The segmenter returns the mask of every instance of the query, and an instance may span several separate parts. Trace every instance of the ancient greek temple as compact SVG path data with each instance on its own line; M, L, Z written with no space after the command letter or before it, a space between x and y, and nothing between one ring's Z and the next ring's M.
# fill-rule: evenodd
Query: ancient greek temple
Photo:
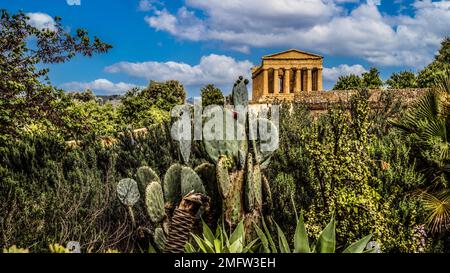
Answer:
M323 63L323 57L318 55L294 49L262 57L262 65L252 68L253 89L252 100L255 103L262 103L276 99L292 101L296 94L303 92L312 92L323 91L323 81L322 77Z

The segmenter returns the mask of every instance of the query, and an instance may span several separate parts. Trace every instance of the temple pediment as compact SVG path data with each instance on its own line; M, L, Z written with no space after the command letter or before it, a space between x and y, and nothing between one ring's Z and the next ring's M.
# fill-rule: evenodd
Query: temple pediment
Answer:
M289 50L269 55L263 57L263 60L280 60L299 59L322 59L323 57L319 55L295 49L291 49Z

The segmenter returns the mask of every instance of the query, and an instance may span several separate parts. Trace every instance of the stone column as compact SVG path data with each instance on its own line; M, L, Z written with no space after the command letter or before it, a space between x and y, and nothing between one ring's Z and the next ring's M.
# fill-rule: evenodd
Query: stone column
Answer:
M263 97L266 98L268 96L269 92L269 78L268 71L269 70L265 69L263 71Z
M274 69L274 77L273 81L274 85L274 95L278 95L280 90L279 89L279 73L278 69Z
M305 91L310 92L312 91L312 70L313 69L309 68L307 70L307 90Z
M296 72L295 81L296 79L295 86L295 92L301 92L301 69L297 69Z
M317 83L318 91L323 91L323 75L322 77L323 69L321 68L319 68L317 72L318 73L317 76Z
M283 89L284 89L283 93L285 94L289 94L290 92L290 69L285 69L284 74L284 82L283 80L284 84Z

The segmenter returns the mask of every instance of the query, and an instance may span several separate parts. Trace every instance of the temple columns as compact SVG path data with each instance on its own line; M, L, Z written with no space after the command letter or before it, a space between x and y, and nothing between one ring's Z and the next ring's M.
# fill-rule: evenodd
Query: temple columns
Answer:
M264 97L268 96L269 92L269 74L267 69L264 69L263 72L263 95Z
M313 91L312 90L312 70L313 69L309 68L307 70L307 87L306 91L309 92Z
M275 69L274 72L273 80L274 86L274 95L278 95L280 90L279 89L280 85L279 80L279 73L278 69Z
M317 72L317 83L318 91L323 91L323 77L322 72L323 74L323 69L321 68L319 68Z
M296 69L295 84L295 92L301 92L301 69Z
M306 68L297 68L277 68L273 69L273 81L272 78L272 73L267 69L262 70L262 97L277 96L281 94L285 95L302 92L311 92L317 88L317 91L323 91L323 69L310 67ZM273 86L273 94L268 92L272 90L272 84ZM291 92L291 86L294 85L293 91ZM291 77L295 77L295 80L291 81Z
M283 90L284 88L283 93L285 94L289 94L290 92L290 69L285 69L284 72L284 77L283 84L284 82Z

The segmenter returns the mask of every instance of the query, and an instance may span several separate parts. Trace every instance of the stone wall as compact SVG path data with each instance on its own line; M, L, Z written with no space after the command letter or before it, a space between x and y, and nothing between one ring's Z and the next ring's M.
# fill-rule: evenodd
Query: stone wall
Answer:
M358 90L332 90L334 91L312 92L304 92L297 94L296 93L294 98L286 96L286 101L291 101L293 100L305 104L308 109L314 111L322 111L327 110L328 106L341 102L348 103L351 96L355 94ZM369 90L370 97L369 101L372 107L377 107L377 103L381 95L386 92L392 92L396 98L400 98L406 105L410 105L423 95L429 89L421 89L400 89L378 90ZM278 100L284 100L281 96ZM268 101L269 103L272 101Z

